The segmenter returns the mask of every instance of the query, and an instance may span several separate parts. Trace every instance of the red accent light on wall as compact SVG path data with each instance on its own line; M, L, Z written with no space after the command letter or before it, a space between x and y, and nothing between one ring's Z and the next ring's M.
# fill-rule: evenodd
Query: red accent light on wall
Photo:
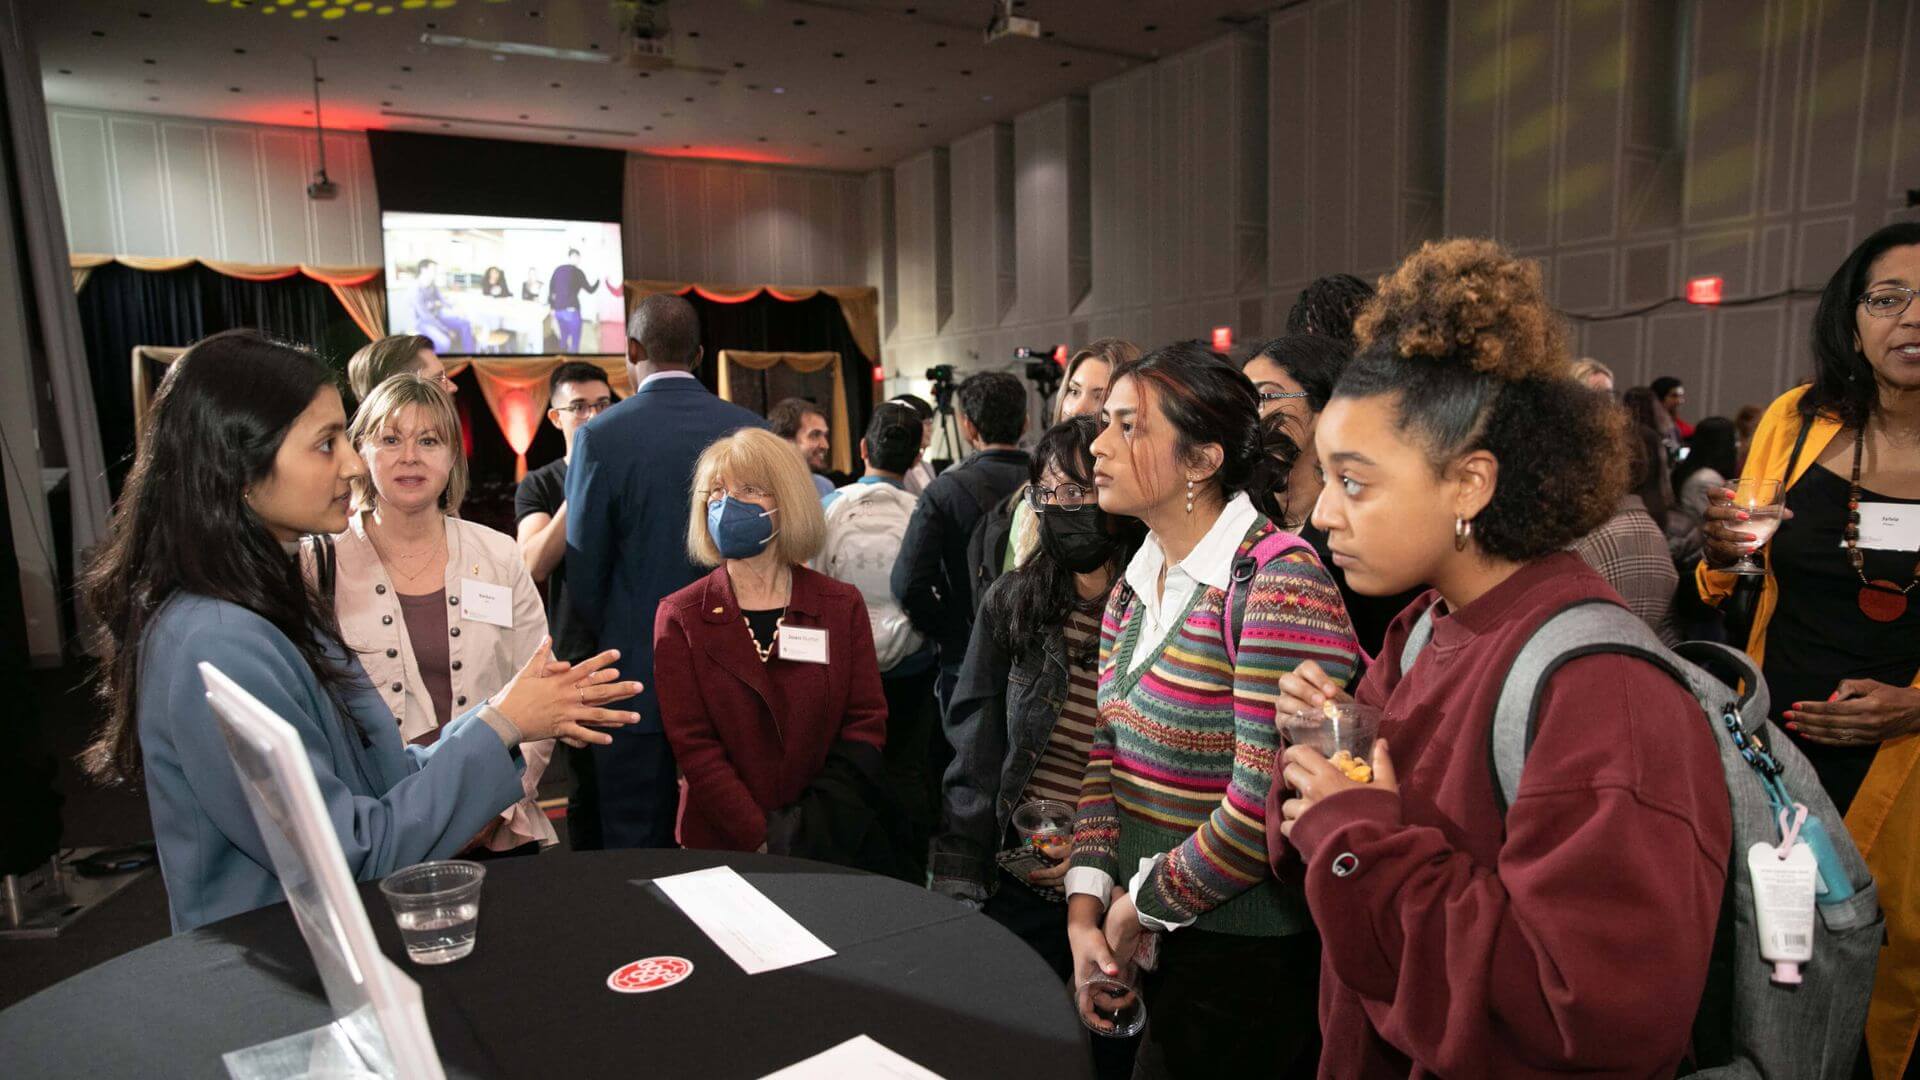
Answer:
M873 381L877 384L883 383L886 378L886 373L880 366L874 366L872 373Z
M1724 280L1719 276L1706 276L1689 279L1686 288L1686 298L1688 302L1699 305L1716 305L1722 303Z
M1069 358L1069 353L1068 346L1064 344L1058 344L1053 351L1052 356L1055 363L1063 368L1067 365Z
M1232 330L1230 326L1214 327L1211 333L1212 347L1214 351L1223 353L1231 350L1233 342Z

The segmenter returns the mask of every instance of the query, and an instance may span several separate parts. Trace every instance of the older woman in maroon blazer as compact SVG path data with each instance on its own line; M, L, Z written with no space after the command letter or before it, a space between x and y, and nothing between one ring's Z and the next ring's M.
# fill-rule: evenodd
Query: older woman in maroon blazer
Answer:
M887 713L865 604L857 589L806 568L825 538L822 508L806 469L791 444L764 430L746 429L712 444L697 461L688 536L689 555L715 571L663 601L656 615L654 681L666 734L684 777L678 839L685 847L753 851L766 844L768 814L798 801L840 739L883 745Z

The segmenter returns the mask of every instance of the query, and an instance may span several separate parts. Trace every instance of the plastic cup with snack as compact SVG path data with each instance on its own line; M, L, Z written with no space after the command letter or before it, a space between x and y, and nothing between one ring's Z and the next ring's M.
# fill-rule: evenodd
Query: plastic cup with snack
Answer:
M1051 864L1056 864L1066 859L1071 852L1074 808L1066 803L1056 800L1038 799L1025 802L1015 810L1012 816L1012 824L1023 841L1030 849Z
M1372 783L1371 751L1378 734L1382 714L1378 708L1349 701L1328 701L1318 709L1300 712L1280 719L1280 733L1288 744L1310 747L1318 751L1350 779L1358 783Z

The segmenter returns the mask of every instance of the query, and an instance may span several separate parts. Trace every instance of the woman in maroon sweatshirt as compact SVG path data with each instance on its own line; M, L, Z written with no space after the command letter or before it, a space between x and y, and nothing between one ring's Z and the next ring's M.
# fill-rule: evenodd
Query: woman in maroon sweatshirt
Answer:
M1371 784L1356 784L1310 749L1291 747L1267 817L1276 872L1300 876L1323 941L1321 1077L1613 1075L1670 1077L1687 1053L1692 1019L1701 997L1731 848L1729 804L1711 732L1692 696L1649 664L1613 654L1569 661L1546 681L1522 785L1503 819L1490 766L1489 728L1505 671L1533 630L1572 602L1619 597L1565 547L1607 518L1627 480L1623 425L1612 405L1572 380L1562 330L1542 293L1538 266L1483 240L1429 243L1396 270L1356 325L1363 346L1319 422L1315 446L1328 483L1314 514L1352 588L1373 595L1432 585L1393 625L1356 698L1386 711ZM1330 679L1306 664L1280 681L1281 716L1343 697ZM1437 616L1432 641L1403 678L1400 657L1412 624L1429 607Z

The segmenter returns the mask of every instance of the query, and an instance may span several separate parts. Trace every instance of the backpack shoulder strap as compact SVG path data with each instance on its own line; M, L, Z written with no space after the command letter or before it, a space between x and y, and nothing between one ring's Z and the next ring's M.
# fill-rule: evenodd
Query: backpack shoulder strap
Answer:
M1261 569L1289 552L1302 549L1312 550L1311 545L1297 535L1277 527L1248 546L1244 546L1233 563L1226 599L1229 624L1223 637L1230 666L1237 666L1238 643L1244 626L1245 610L1253 579Z
M1431 604L1422 613L1410 629L1400 657L1400 671L1402 678L1411 670L1420 654L1431 640L1434 628L1434 616Z
M1537 729L1537 710L1547 682L1560 667L1574 659L1604 653L1623 654L1647 660L1698 696L1694 678L1639 617L1612 600L1588 599L1570 605L1543 622L1517 654L1504 679L1489 734L1489 753L1499 810L1503 816L1516 798L1525 760Z

